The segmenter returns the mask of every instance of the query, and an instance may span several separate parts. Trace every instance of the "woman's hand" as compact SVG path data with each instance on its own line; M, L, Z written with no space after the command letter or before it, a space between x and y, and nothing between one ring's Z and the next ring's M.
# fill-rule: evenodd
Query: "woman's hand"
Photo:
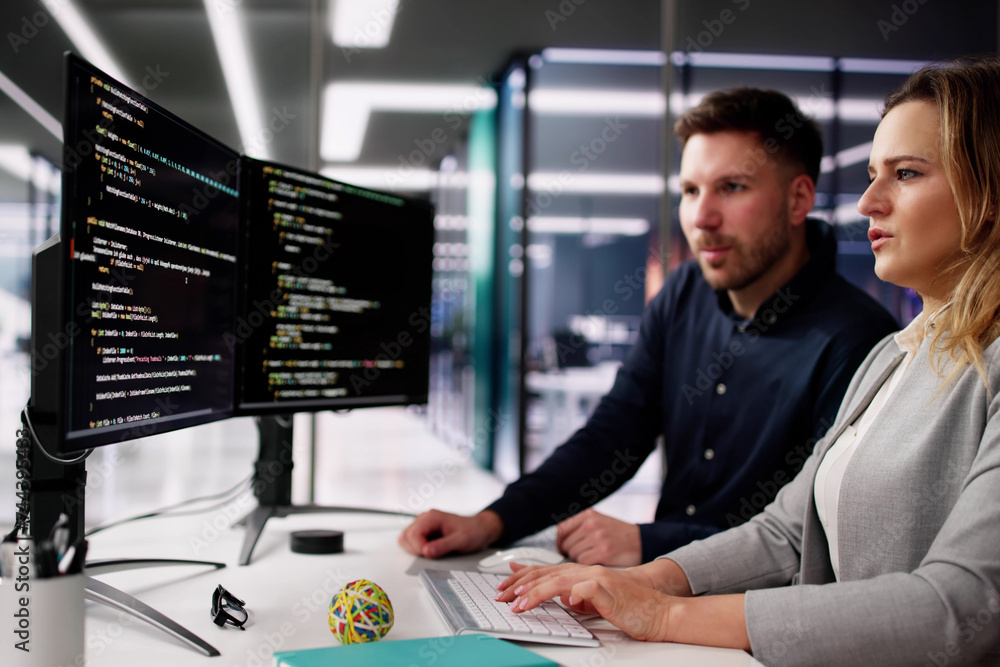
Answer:
M515 563L511 565L515 573L498 586L501 591L496 600L510 603L515 614L534 608L546 600L557 597L574 612L586 614L598 614L635 639L647 641L664 641L668 639L668 619L672 598L652 588L648 576L629 570L612 570L599 566L587 566L568 564L551 567L523 566Z

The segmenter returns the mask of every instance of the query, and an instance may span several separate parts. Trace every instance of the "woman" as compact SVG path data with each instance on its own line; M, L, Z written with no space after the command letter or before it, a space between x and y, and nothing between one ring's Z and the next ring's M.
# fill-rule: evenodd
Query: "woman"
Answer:
M874 139L869 169L871 181L857 208L871 219L869 233L879 278L918 291L924 310L907 328L879 343L854 376L834 424L797 476L762 513L747 523L673 552L647 565L620 571L574 565L520 569L502 584L500 597L520 612L556 595L577 611L600 614L635 638L743 648L768 665L893 665L1000 664L1000 327L1000 229L995 221L1000 179L1000 59L987 58L922 69L890 96Z

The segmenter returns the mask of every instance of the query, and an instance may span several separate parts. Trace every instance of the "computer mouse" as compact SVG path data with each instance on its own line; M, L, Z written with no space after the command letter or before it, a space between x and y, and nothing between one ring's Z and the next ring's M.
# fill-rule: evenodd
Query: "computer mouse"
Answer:
M524 565L555 565L565 561L563 555L555 551L538 547L521 546L501 550L480 560L477 568L482 572L498 574L509 574L513 572L510 566L511 561Z

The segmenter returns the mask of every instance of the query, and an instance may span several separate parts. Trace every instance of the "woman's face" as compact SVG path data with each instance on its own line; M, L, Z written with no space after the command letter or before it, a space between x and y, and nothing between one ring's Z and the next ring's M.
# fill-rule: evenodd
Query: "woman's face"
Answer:
M875 257L875 272L882 280L913 289L923 297L925 308L930 311L949 301L957 279L947 279L940 274L956 258L960 245L962 223L941 161L940 114L933 102L911 101L896 106L885 115L876 131L868 169L871 182L858 204L858 211L870 218L869 237Z

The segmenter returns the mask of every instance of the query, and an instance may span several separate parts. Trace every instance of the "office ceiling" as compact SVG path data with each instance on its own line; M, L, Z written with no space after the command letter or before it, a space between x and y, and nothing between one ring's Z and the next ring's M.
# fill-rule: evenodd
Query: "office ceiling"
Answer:
M210 0L210 7L221 14L241 16L251 67L257 79L263 121L279 118L272 127L280 128L266 148L273 160L306 167L316 166L321 88L334 81L474 84L503 67L512 54L552 46L657 50L660 44L660 0L583 0L545 1L401 0L387 48L346 51L332 43L327 1L314 0ZM146 87L148 97L231 146L239 148L243 145L204 4L198 0L71 0L134 88ZM5 0L0 5L0 26L5 37L0 47L0 72L58 121L62 119L63 51L80 51L50 12L59 12L70 0ZM429 136L442 122L442 111L422 112L373 111L356 165L391 166L414 149L414 142ZM0 95L0 146L21 145L54 161L59 159L60 141L6 95ZM0 201L26 201L26 183L0 169ZM440 144L434 157L440 157L446 147Z
M172 0L2 0L0 7L0 88L17 87L50 116L49 130L3 92L0 98L0 203L27 200L26 182L9 174L11 147L22 147L57 163L61 149L57 124L62 118L63 51L81 49L53 17L77 9L131 85L145 89L148 97L236 149L244 146L209 22L209 10L223 17L237 16L247 45L249 67L258 82L259 121L280 129L265 148L273 160L309 168L330 163L318 159L322 91L331 82L378 82L473 85L501 69L513 54L554 47L654 50L661 48L662 7L676 6L676 24L672 29L676 48L715 51L843 55L924 60L996 49L998 0L973 0L945 5L910 3L920 11L894 10L907 4L848 0L838 3L803 3L798 0L610 0L400 0L387 48L346 51L332 43L329 0L206 0ZM392 167L443 124L442 111L416 113L376 108L371 114L357 158L340 161L340 166ZM436 144L427 164L432 165L461 133L448 120L448 142Z

